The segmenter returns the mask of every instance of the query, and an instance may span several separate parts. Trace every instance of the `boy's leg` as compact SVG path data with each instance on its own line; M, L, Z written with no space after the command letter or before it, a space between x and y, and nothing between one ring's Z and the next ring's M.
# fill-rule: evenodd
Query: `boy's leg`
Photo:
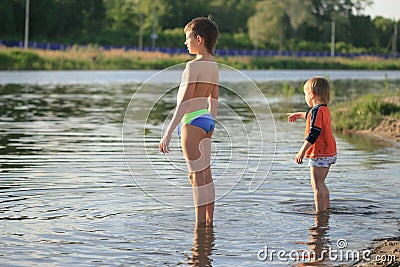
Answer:
M207 186L207 195L208 203L206 206L206 224L210 226L212 226L214 210L215 193L215 189L214 184L212 179L211 170L209 166L205 171L205 182Z
M207 191L209 186L206 181L206 171L209 166L206 162L206 154L204 142L206 137L204 131L193 125L185 125L182 129L182 147L188 168L189 172L189 178L192 185L196 219L196 223L206 223L207 219L206 213L207 205L214 201L209 198Z
M328 168L320 167L316 167L310 166L311 182L314 193L314 197L316 209L316 212L320 212L325 211L330 208L329 207L329 201L330 203L329 196L329 191L325 183L325 178L326 178L329 171L329 166Z
M206 224L208 225L212 225L213 219L214 208L215 194L215 189L213 181L212 176L210 165L211 159L211 137L213 132L209 132L206 137L202 143L203 147L203 150L205 154L205 165L208 167L204 170L205 174L205 182L207 186L207 195L208 203L206 206Z

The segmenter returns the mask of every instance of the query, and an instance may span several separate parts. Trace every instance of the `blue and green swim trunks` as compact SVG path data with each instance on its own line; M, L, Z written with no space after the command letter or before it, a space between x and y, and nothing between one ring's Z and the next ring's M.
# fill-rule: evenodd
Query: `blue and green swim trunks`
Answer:
M191 112L184 115L181 122L182 123L182 127L187 124L196 126L202 129L206 132L206 134L210 133L214 128L215 126L215 122L213 116L209 113L208 109L203 109ZM178 134L180 137L180 125L178 125Z

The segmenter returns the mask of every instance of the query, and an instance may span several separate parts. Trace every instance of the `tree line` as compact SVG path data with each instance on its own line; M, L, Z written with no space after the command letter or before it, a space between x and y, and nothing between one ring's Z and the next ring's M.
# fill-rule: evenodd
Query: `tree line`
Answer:
M182 47L184 41L183 26L194 17L212 15L217 23L221 33L218 48L274 49L287 50L329 51L332 29L335 29L335 41L337 52L363 52L386 53L390 51L393 45L395 23L392 19L381 17L372 18L361 13L367 5L372 4L372 0L172 0L36 0L30 0L30 26L29 37L30 41L75 44L92 44L122 46L135 46ZM24 36L25 0L0 1L0 40L22 41Z

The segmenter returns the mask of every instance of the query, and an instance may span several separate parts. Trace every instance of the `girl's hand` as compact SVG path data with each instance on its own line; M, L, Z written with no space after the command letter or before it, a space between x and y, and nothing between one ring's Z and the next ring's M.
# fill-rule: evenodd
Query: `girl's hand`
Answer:
M287 113L284 115L288 116L288 121L291 122L295 122L297 119L302 117L302 114L300 113Z
M297 164L301 164L303 163L303 159L305 155L305 153L301 151L299 151L296 156L295 160Z
M172 135L165 133L161 141L160 142L159 146L160 152L164 153L168 153L170 152L169 145Z

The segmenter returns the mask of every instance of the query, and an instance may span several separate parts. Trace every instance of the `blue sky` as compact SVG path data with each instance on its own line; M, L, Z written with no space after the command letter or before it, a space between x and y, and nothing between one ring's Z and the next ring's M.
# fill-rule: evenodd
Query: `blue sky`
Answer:
M367 15L369 15L373 18L378 15L382 16L386 18L392 18L398 20L400 20L400 0L374 0L374 4L370 7L368 7L364 13Z

